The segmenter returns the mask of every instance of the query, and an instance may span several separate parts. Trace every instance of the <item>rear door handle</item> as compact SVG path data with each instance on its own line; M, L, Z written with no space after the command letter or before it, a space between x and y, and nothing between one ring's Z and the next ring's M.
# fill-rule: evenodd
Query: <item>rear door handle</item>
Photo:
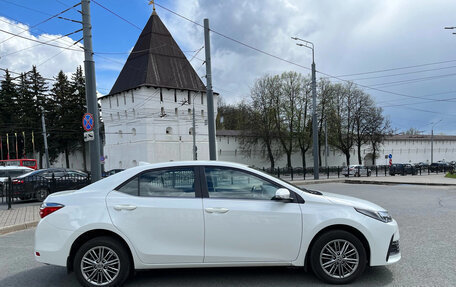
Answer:
M208 213L226 213L230 210L226 208L205 208L205 211Z
M137 206L124 204L122 205L116 205L115 204L114 209L119 211L122 210L129 210L129 211L133 210L137 208Z

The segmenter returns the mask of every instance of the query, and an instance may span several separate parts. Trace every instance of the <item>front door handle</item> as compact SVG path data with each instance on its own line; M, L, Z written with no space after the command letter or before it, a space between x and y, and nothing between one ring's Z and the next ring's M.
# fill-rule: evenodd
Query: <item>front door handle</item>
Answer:
M205 211L208 213L222 213L220 214L226 213L230 210L226 208L205 208Z
M129 210L129 211L133 210L137 208L137 206L125 204L121 204L123 205L116 205L115 204L114 209L119 211L122 210Z

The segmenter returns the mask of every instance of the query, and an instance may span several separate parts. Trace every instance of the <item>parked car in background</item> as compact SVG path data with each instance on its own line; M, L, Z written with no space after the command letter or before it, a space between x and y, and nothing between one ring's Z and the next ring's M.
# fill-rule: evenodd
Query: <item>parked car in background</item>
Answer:
M436 163L432 163L429 167L429 171L432 172L446 172L452 170L453 168L452 166L445 162L434 162Z
M107 177L113 175L122 171L124 171L124 169L111 169L111 170L104 172L102 176L105 177Z
M353 176L357 177L364 176L370 176L371 174L371 170L364 166L358 165L351 165L347 168L348 167L344 167L342 170L342 174L346 177Z
M49 194L57 191L78 189L90 184L90 180L87 174L83 172L75 170L60 168L51 168L38 170L22 175L18 176L12 180L12 191L13 197L17 197L21 199L31 199L35 198L39 201L43 201Z
M393 176L397 174L402 175L406 175L408 174L415 175L418 173L418 169L414 166L411 164L406 164L394 163L396 164L392 164L389 168L389 174Z
M416 163L415 166L415 167L419 169L419 168L424 169L428 168L429 166L430 165L424 162L418 162L420 163Z
M6 187L5 184L8 180L8 178L14 178L21 175L34 171L34 169L28 167L20 166L0 166L0 192L1 196L4 196L4 192Z
M190 162L172 162L134 167L99 181L77 191L68 191L49 195L42 205L40 211L41 219L36 229L34 252L36 260L42 263L67 267L68 271L73 271L82 286L121 286L134 270L157 268L172 268L270 266L305 266L325 282L336 284L350 283L362 274L366 267L388 265L399 261L401 257L399 243L400 237L397 223L385 209L373 203L352 197L302 189L280 179L240 164L212 161L194 161Z

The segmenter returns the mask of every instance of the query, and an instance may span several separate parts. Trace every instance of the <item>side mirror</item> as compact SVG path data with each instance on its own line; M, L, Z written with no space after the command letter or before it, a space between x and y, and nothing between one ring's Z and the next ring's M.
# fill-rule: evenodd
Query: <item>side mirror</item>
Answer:
M293 200L293 199L290 194L290 192L288 189L284 188L280 188L276 191L275 195L272 199L277 201L288 202L292 202Z

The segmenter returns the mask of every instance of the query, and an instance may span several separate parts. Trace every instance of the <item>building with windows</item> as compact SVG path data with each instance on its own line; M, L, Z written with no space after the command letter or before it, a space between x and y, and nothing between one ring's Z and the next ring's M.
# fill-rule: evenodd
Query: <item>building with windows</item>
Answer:
M196 125L196 135L198 154L198 159L208 159L208 141L206 87L185 56L155 11L154 11L143 30L109 94L101 98L101 107L105 130L105 143L104 147L105 165L105 170L116 168L126 168L138 165L142 161L151 163L156 162L184 160L193 160L193 129L192 118L194 109Z

